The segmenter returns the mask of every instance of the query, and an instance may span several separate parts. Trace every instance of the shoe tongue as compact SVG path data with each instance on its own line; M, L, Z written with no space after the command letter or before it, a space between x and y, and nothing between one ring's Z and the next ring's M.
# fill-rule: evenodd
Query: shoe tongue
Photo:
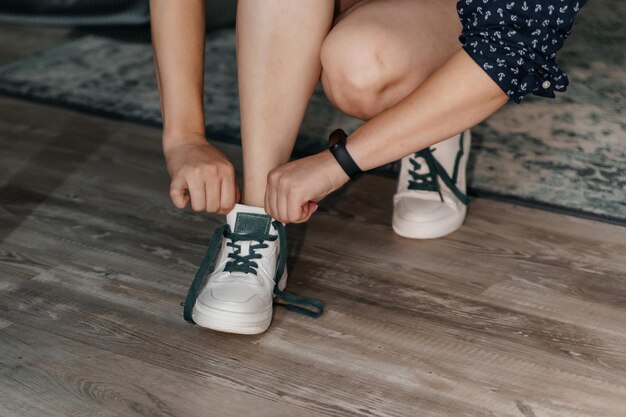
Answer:
M245 234L257 233L258 234L269 234L272 220L270 216L266 214L262 208L242 205L238 204L233 211L230 212L227 217L227 221L234 233Z
M241 212L236 215L234 230L235 233L246 234L250 234L254 233L259 234L269 234L271 222L271 217L267 215L263 214L249 213Z

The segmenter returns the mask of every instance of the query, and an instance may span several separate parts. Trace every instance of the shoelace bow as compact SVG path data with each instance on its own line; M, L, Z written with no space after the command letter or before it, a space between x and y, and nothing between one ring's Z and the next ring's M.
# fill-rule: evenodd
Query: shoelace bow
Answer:
M256 274L258 265L254 260L263 257L254 251L269 246L264 242L279 239L279 253L274 281L274 294L284 302L279 304L287 309L311 317L318 317L324 312L324 306L322 301L316 298L299 296L279 289L278 284L286 267L287 244L284 226L278 221L271 222L277 231L277 236L262 234L238 234L231 231L230 226L226 224L216 229L211 239L208 249L188 291L186 298L183 304L183 315L185 320L194 323L192 317L192 311L200 291L209 275L213 270L221 244L222 238L226 238L230 240L227 245L233 247L234 251L228 255L232 260L227 263L224 270L228 272L240 272ZM240 254L241 247L236 243L240 241L256 241L258 244L250 244L248 256Z
M438 178L440 178L444 183L463 204L468 204L470 198L460 190L456 185L459 163L463 153L463 136L460 137L460 149L455 157L454 171L451 178L445 169L433 155L429 147L415 153L409 160L412 166L409 172L411 177L408 188L412 190L420 190L437 192L442 202L444 201ZM421 174L417 172L422 166L415 158L422 157L428 168L428 172Z

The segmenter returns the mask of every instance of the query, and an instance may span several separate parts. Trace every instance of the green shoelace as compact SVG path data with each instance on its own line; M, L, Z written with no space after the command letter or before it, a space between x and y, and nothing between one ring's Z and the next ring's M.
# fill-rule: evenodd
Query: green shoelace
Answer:
M269 246L264 242L279 239L279 253L274 281L274 295L284 302L279 304L289 310L311 317L320 317L324 310L323 302L317 298L299 296L279 289L278 283L286 267L287 244L284 226L278 220L271 223L277 231L277 236L267 234L255 233L240 234L232 232L228 223L215 230L206 253L198 270L195 275L183 304L183 316L186 321L193 323L192 311L200 291L203 287L209 275L213 271L223 238L229 239L227 245L235 249L228 256L231 260L225 265L224 272L240 272L256 274L258 265L254 260L263 256L255 251ZM241 248L238 242L253 241L257 244L250 244L248 255L241 255Z
M264 241L274 241L279 237L267 234L257 233L240 234L232 232L229 229L224 231L223 236L228 238L227 246L232 247L234 252L227 254L231 260L225 266L224 271L229 272L237 272L250 273L256 275L258 266L259 265L253 260L262 258L262 254L254 252L255 250L269 247ZM255 241L259 243L249 245L249 251L248 255L241 255L241 246L237 243L244 241Z
M452 178L445 169L433 155L429 147L415 153L409 160L412 166L409 172L410 178L408 189L437 192L442 202L444 201L440 186L438 179L440 178L443 182L451 191L463 204L467 205L470 199L456 185L458 174L458 170L461 158L463 155L463 138L464 134L461 134L460 141L460 148L456 156ZM421 174L416 172L422 168L422 164L415 159L419 157L422 157L428 168L428 172Z

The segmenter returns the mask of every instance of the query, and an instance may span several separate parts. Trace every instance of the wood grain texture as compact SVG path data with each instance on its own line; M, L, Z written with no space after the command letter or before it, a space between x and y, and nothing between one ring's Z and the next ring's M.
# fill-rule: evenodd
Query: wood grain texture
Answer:
M324 298L328 311L319 319L309 319L277 307L271 328L260 336L221 335L183 322L180 304L214 229L224 218L178 210L167 199L168 178L164 167L158 130L0 97L0 416L312 416L567 416L622 417L626 411L626 229L616 226L480 199L472 201L465 226L447 238L418 242L393 235L390 225L394 180L367 175L326 199L309 224L288 226L290 280L288 290ZM219 145L241 167L240 148Z

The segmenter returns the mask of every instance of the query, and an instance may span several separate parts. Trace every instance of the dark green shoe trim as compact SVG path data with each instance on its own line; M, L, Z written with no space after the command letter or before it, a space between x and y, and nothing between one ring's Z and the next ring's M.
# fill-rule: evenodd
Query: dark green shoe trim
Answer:
M410 177L408 189L413 190L432 191L438 193L442 202L444 202L438 179L439 178L463 204L467 205L470 201L469 197L460 190L456 185L456 180L461 158L463 154L463 134L461 134L460 143L460 148L456 155L453 173L453 178L451 178L445 169L433 155L430 147L417 152L409 160L412 166L409 171ZM416 172L421 168L421 164L415 160L415 156L423 158L428 167L428 172L423 174Z
M223 225L215 230L212 236L209 246L200 266L196 273L189 289L185 300L183 304L183 316L186 321L193 323L192 314L193 309L200 291L204 286L206 279L215 267L215 263L221 244L224 232L228 225Z
M456 184L458 177L459 168L461 159L464 154L464 135L465 131L460 134L459 143L459 149L456 155L453 171L452 180L453 183Z
M271 217L265 214L239 212L236 216L234 229L234 233L247 234L252 233L269 234L271 222Z

